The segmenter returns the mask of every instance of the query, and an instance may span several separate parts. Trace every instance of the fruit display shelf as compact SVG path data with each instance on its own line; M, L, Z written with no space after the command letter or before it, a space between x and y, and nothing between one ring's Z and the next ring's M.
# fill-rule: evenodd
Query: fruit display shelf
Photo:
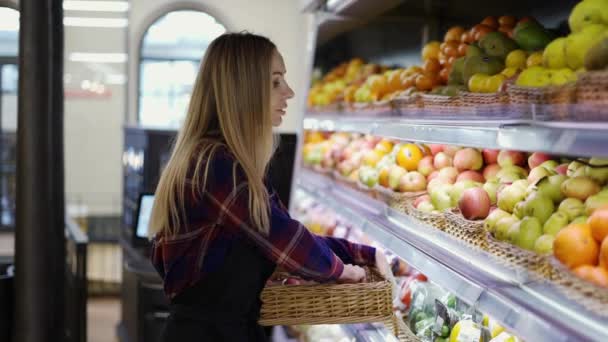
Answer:
M477 250L445 233L422 224L412 218L354 190L339 184L324 176L301 168L297 180L297 189L338 213L357 226L386 248L394 252L416 268L422 270L437 283L452 292L464 301L495 318L526 341L608 341L608 327L606 319L590 312L578 304L563 297L553 285L537 278L522 270L508 267L484 251Z
M309 130L354 132L404 140L428 143L436 143L494 149L536 151L562 155L608 157L608 150L605 146L608 142L608 123L534 123L497 121L463 120L415 120L396 117L370 117L326 116L315 115L306 117L303 121L303 128Z

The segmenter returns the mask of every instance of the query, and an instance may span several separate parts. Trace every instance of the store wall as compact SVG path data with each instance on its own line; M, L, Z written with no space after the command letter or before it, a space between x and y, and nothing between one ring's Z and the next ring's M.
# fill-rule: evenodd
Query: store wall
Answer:
M256 1L242 0L228 0L218 1L206 0L183 2L185 1L175 1L168 4L166 0L131 0L129 39L129 61L128 110L127 123L132 124L136 123L137 111L137 78L139 65L137 52L142 38L148 26L153 23L156 19L169 11L179 9L196 9L204 11L213 16L230 31L237 31L246 30L267 36L274 41L283 55L287 69L287 79L296 93L296 97L290 101L287 114L279 131L284 132L296 132L302 118L301 109L303 108L306 77L305 62L306 52L305 48L308 29L306 17L299 12L299 0L260 0Z

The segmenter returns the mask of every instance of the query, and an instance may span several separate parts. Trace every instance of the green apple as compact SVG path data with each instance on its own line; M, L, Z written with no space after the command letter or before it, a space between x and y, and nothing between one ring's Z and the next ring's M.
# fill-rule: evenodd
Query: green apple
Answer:
M542 229L542 225L540 221L535 217L526 217L521 221L520 228L519 226L520 231L518 236L516 240L516 245L524 249L530 250L534 250L534 246L536 241L543 233Z
M498 181L499 180L493 179L495 180L490 180L486 182L483 186L483 188L488 194L490 198L491 204L491 205L495 205L496 204L497 196L497 192L498 188L500 185Z
M562 183L561 188L562 193L567 197L577 198L583 201L587 199L587 198L600 192L601 189L599 184L591 178L586 176L579 176L572 178L568 179Z
M518 202L515 206L513 210L513 215L519 219L523 219L526 215L525 214L525 208L526 202L524 201L520 202Z
M545 223L553 213L555 211L555 207L553 201L549 198L538 193L534 193L527 198L525 202L524 211L526 216L536 217L540 221L541 225Z
M561 191L561 186L564 181L568 178L564 175L556 174L543 179L536 185L539 193L552 199L555 204L559 203L565 198Z
M582 215L575 218L571 221L571 224L582 224L587 223L587 221L589 217L586 215Z
M498 221L503 218L512 216L509 213L498 208L492 211L484 221L484 229L490 233L494 233L495 227Z
M526 189L513 184L506 187L497 195L497 203L499 208L512 214L516 204L524 200L525 196Z
M552 254L553 250L553 247L554 237L555 236L546 234L541 236L535 241L534 248L534 250L536 253L545 255Z
M568 225L569 221L569 216L565 213L559 211L552 214L547 221L543 224L543 233L555 236L561 229Z
M580 200L576 198L565 198L560 204L558 208L558 212L562 212L566 214L571 222L575 218L584 214L586 210L584 203Z
M520 229L521 221L519 221L514 223L508 228L507 233L507 237L506 241L510 242L512 244L516 245L517 241L518 238L521 232Z
M511 216L504 217L498 220L496 223L494 230L494 235L497 239L502 241L506 241L508 237L508 231L511 226L515 223L520 221L518 219L510 215Z

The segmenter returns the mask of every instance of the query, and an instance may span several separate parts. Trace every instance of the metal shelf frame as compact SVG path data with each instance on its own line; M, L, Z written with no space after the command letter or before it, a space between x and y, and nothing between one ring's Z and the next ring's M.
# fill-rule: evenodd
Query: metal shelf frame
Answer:
M482 148L545 152L560 155L567 155L581 157L608 157L608 123L564 123L560 124L550 123L515 122L509 123L493 121L453 120L415 120L396 117L365 117L319 116L306 116L303 122L303 128L310 130L356 132L410 141L456 145Z
M523 270L512 269L503 265L498 259L483 251L477 250L443 232L418 222L406 215L390 208L385 204L335 182L331 179L308 170L301 170L297 183L297 188L323 205L331 208L382 245L401 257L414 267L421 270L432 280L450 291L466 302L499 321L524 340L537 342L598 341L608 341L608 319L591 313L578 304L565 298L549 283L537 279Z

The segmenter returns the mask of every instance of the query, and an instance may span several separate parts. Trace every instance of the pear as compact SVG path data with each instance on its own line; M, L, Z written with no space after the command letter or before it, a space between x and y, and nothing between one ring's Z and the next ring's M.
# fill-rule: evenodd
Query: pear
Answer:
M500 185L497 180L491 180L487 182L483 185L483 189L487 192L490 198L491 204L491 205L495 205L497 200L497 194L498 188Z
M567 226L569 222L569 218L567 214L559 211L552 214L547 221L543 224L543 233L555 236L561 229Z
M573 161L568 164L567 174L568 177L575 177L580 175L584 175L584 170L585 164L582 163L578 161Z
M601 184L605 184L608 180L608 159L591 158L588 165L584 167L584 172L585 176L588 176Z
M542 195L538 193L534 193L526 199L525 203L524 210L526 216L534 217L538 219L541 225L545 223L553 213L555 211L555 207L553 201L549 198Z
M523 201L516 204L513 210L513 216L517 217L518 219L522 219L526 216L525 209L525 205L526 205L525 201Z
M496 225L499 220L506 217L511 217L511 215L507 212L497 208L492 211L484 221L484 229L489 232L493 233Z
M584 202L588 197L596 194L601 191L600 185L591 178L586 176L580 176L568 179L562 183L561 188L562 192L566 197L577 198Z
M521 221L517 221L511 225L507 231L507 236L506 240L512 244L516 245L521 232L520 225L521 227Z
M560 203L564 199L564 195L562 194L561 187L562 183L568 178L563 175L557 174L545 178L541 180L536 184L537 190L540 194L552 199L555 204Z
M515 185L511 185L504 188L497 196L497 203L499 208L510 213L512 213L516 204L524 200L525 196L526 189Z
M524 249L530 250L534 250L535 242L543 233L542 229L542 225L540 221L535 217L525 217L521 222L519 226L519 233L516 239L516 245Z
M538 166L534 168L530 171L530 172L527 179L529 184L535 184L540 180L553 174L555 173L546 168L542 166Z
M508 231L511 226L515 223L520 221L518 219L514 217L509 215L509 216L499 219L495 225L494 231L494 235L497 239L502 241L506 241L508 237Z
M575 218L584 214L586 210L584 203L580 200L576 198L565 198L560 204L558 208L558 212L565 213L568 217L570 221L574 220Z
M576 217L573 221L572 219L571 224L583 224L587 223L589 216L585 215L581 215L583 216Z
M554 236L552 235L541 235L535 242L534 247L534 251L539 254L545 255L549 255L553 253L553 248Z
M604 194L603 196L601 192L593 196L588 197L585 202L586 211L587 215L591 215L596 209L600 207L608 204L608 195Z

